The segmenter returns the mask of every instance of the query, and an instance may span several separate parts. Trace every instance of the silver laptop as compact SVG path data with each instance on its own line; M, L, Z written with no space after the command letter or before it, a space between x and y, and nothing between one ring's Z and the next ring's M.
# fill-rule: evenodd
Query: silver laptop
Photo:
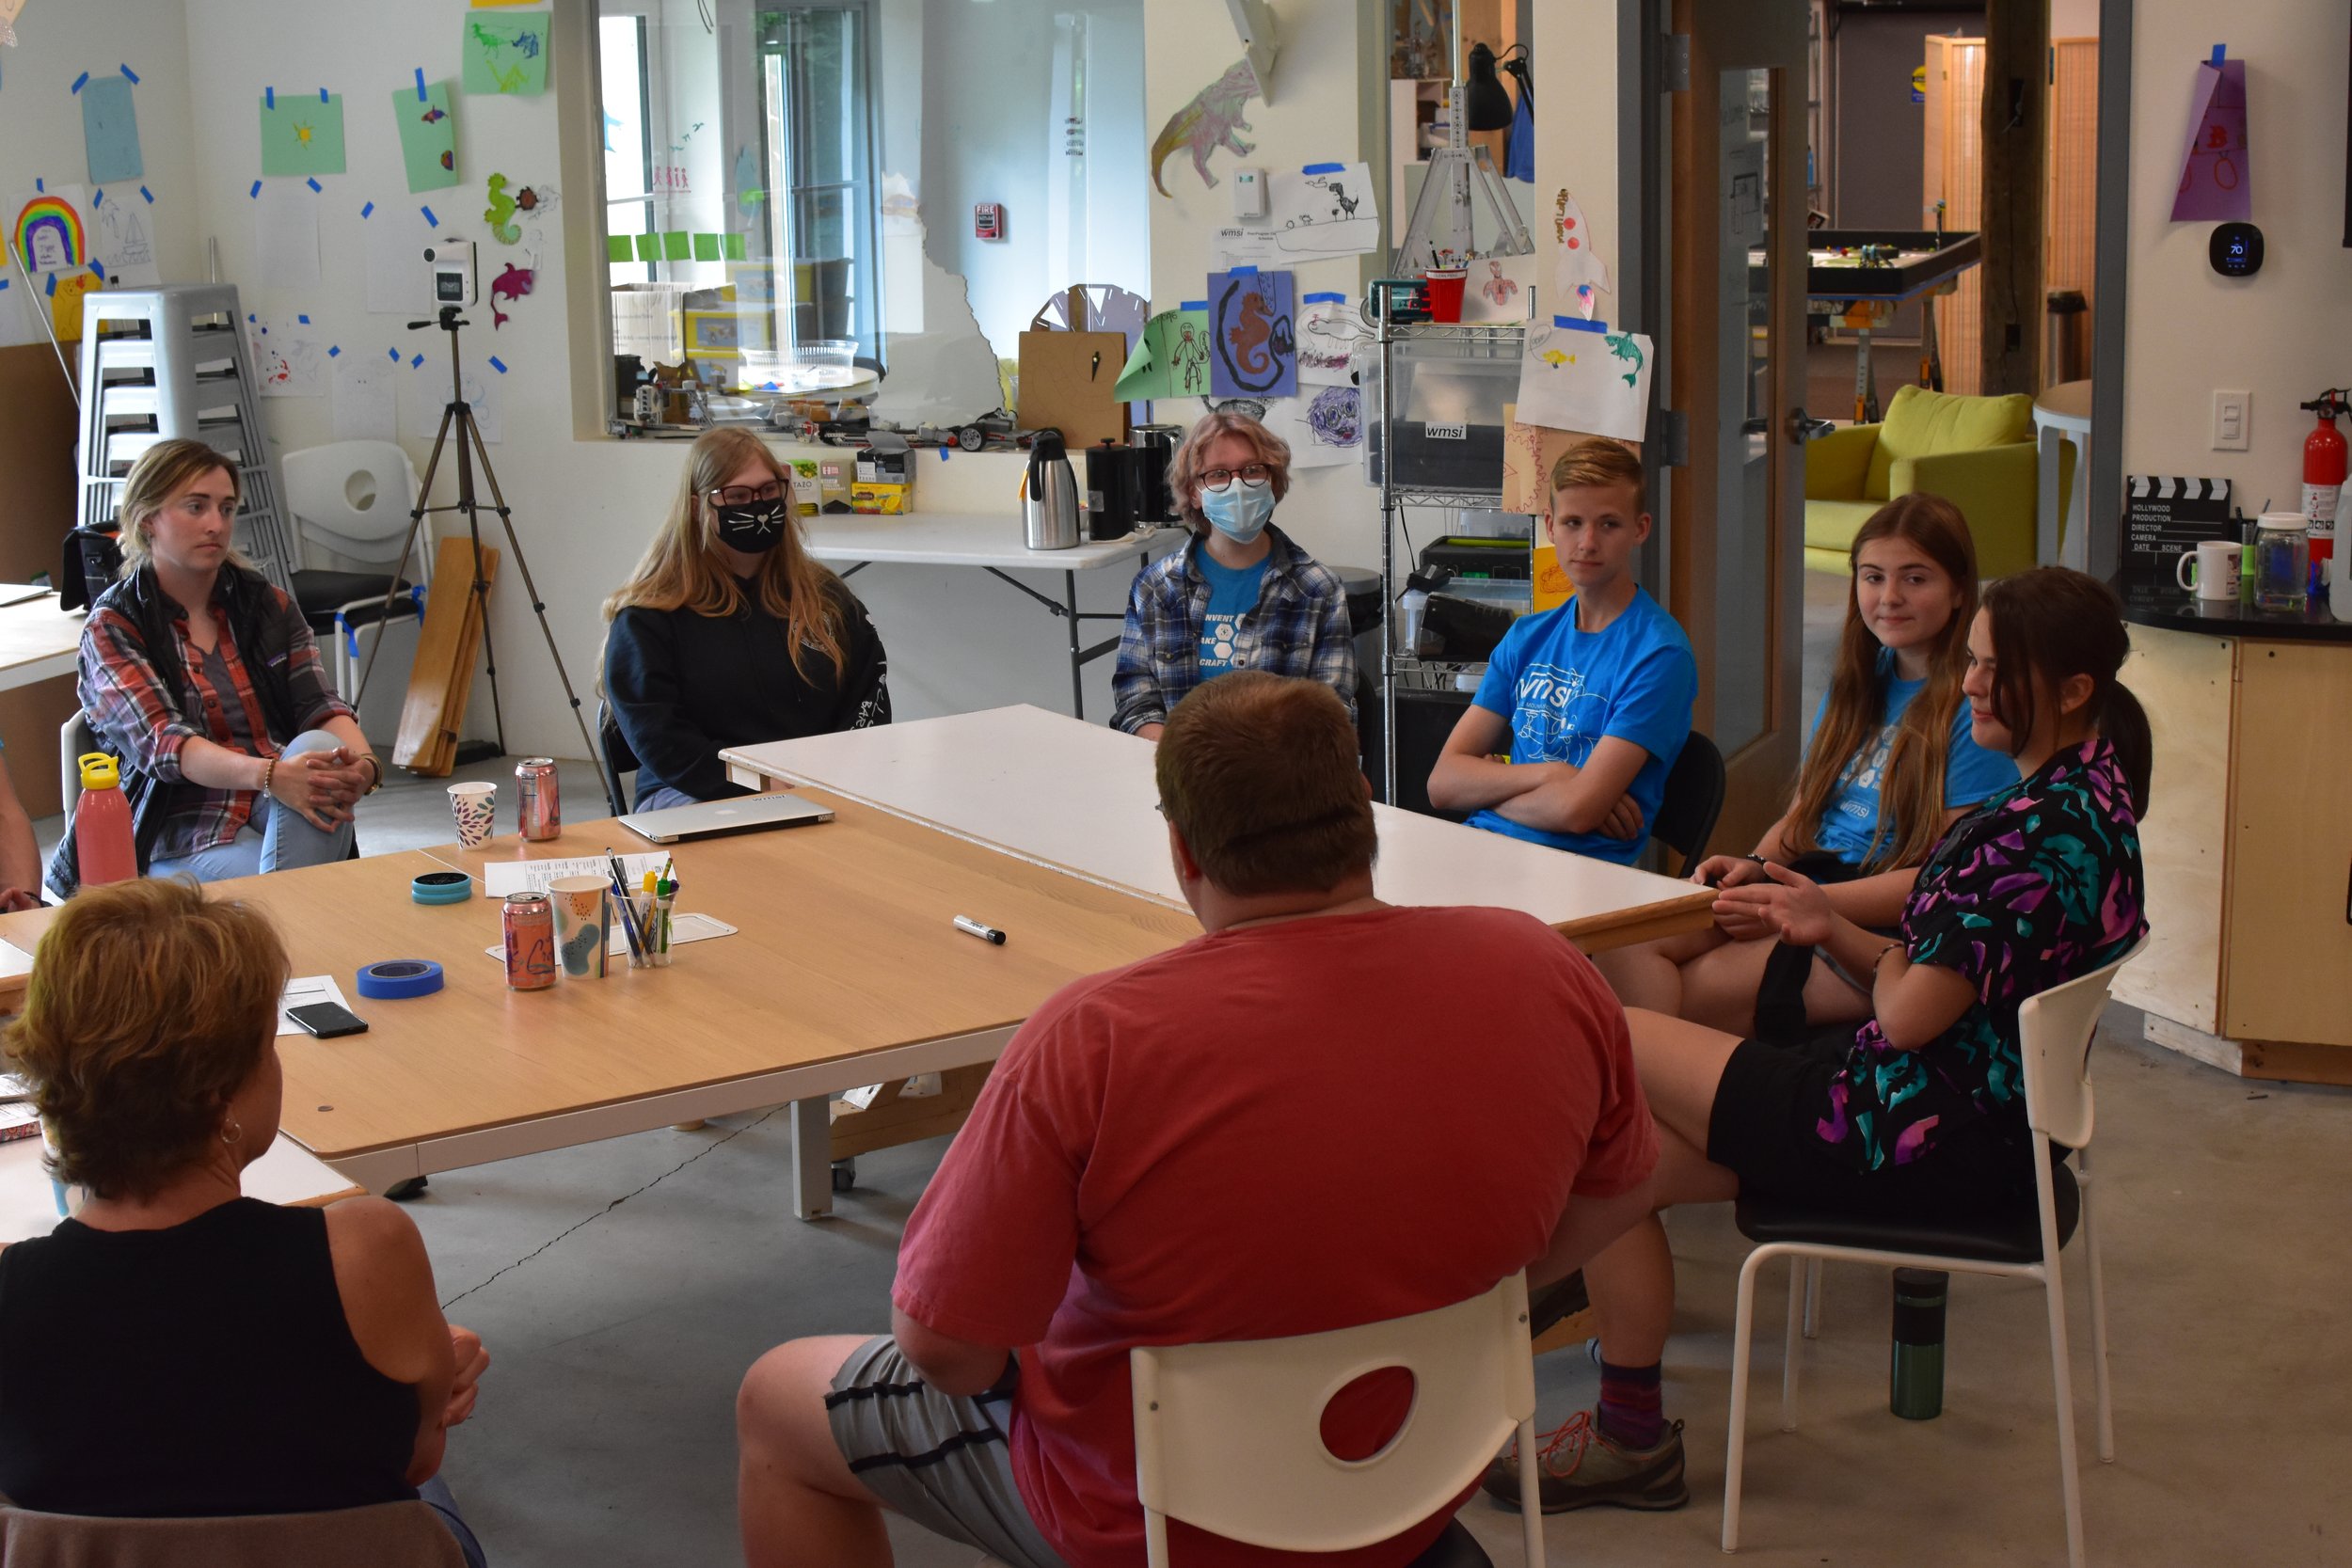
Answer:
M651 843L669 844L833 820L833 810L789 793L772 792L625 815L617 818L621 824Z

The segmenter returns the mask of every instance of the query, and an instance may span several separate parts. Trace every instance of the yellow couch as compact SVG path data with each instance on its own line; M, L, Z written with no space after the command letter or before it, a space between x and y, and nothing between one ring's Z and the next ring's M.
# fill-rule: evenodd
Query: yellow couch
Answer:
M1806 567L1842 577L1849 572L1851 541L1870 514L1894 496L1922 491L1954 501L1967 519L1982 578L2003 576L2036 565L2038 463L2030 396L1977 397L1940 393L1908 384L1897 389L1882 423L1842 428L1806 445L1804 544ZM2067 442L2060 448L2059 516L2064 517L2076 451Z

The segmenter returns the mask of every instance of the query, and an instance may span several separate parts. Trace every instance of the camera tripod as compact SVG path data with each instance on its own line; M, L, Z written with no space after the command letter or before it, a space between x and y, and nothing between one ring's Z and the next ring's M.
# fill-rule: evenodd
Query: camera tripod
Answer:
M453 391L445 407L414 507L399 563L389 582L379 623L379 634L371 648L354 701L355 709L365 693L391 610L429 515L446 512L463 513L472 547L472 577L467 591L482 619L482 638L500 754L506 750L487 601L489 584L482 570L482 537L473 466L478 461L507 544L590 760L599 756L547 617L472 409L466 398L458 354L458 328L470 324L459 319L457 305L445 305L435 320L410 322L409 331L438 325L449 337ZM427 505L437 473L454 432L457 500L445 506ZM626 808L608 792L608 803L616 815Z

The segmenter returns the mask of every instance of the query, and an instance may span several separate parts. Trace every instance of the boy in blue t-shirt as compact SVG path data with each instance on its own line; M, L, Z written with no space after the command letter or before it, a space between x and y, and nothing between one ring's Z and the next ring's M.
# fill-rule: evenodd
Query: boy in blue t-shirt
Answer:
M1646 844L1669 771L1690 731L1697 671L1682 628L1633 580L1631 560L1651 531L1639 460L1622 443L1592 437L1570 448L1554 466L1544 533L1577 594L1566 605L1518 621L1493 655L1478 692L1449 737L1427 783L1430 801L1442 809L1474 811L1470 825L1581 854L1629 864ZM1497 759L1508 740L1508 762Z

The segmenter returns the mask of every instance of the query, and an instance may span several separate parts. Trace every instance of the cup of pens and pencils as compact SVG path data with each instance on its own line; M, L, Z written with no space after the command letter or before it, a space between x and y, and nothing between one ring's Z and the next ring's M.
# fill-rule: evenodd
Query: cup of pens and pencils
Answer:
M628 888L621 861L607 850L614 905L628 945L629 968L635 969L670 967L672 960L673 912L677 886L673 860L666 862L659 872L647 870L638 889Z

